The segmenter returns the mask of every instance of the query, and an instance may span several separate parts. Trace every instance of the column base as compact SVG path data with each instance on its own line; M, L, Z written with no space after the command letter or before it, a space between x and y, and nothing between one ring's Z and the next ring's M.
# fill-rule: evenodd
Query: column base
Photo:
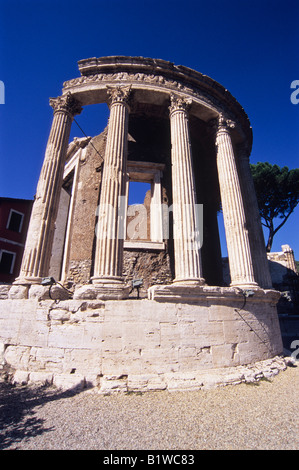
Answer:
M120 300L125 299L129 297L130 287L126 285L121 277L92 277L92 283L81 287L76 290L74 294L74 299L90 299L113 300Z
M35 277L27 276L29 277L24 276L26 277L19 277L14 280L13 285L27 285L25 286L36 284L41 284L43 278L41 277Z
M12 285L9 291L8 298L13 299L38 299L39 301L44 300L53 300L57 301L62 300L66 300L70 298L71 294L68 290L58 283L54 283L49 285L42 285L42 278L36 278L36 282L33 282L33 278L19 279L19 277ZM37 279L41 280L37 283Z
M236 281L230 283L230 287L233 287L243 289L241 290L248 289L261 289L261 287L255 282L240 282Z
M186 278L184 279L174 279L173 281L173 285L184 286L188 287L189 286L200 286L205 285L205 279L201 278L192 278L186 279Z
M172 284L162 285L155 285L151 286L148 290L148 298L151 300L158 300L183 301L196 300L202 294L202 290L205 285L205 279L201 278L191 278L189 279L174 279Z
M166 285L155 285L151 286L148 290L148 299L151 300L171 302L192 302L197 301L201 298L203 294L203 290L204 286L198 282L193 284L189 283L173 282L172 284Z
M29 289L30 289L32 285L37 285L37 286L41 284L42 278L38 277L19 277L17 278L16 278L14 282L13 282L9 291L8 298L11 299L28 299L29 297Z

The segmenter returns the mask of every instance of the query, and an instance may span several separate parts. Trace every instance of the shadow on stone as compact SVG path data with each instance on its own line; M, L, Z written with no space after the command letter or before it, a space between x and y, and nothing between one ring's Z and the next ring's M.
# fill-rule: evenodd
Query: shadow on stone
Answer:
M62 391L52 386L16 386L4 382L0 384L0 451L9 448L14 450L18 450L18 444L22 441L54 430L54 427L45 427L43 419L36 417L35 408L40 407L49 402L69 398L77 394L82 391L77 388L66 391Z

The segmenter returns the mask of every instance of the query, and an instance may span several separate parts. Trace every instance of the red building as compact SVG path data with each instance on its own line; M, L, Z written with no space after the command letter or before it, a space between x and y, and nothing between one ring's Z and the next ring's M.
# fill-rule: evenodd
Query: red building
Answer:
M32 208L33 201L31 200L19 199L0 197L0 283L12 283L18 275L20 269L26 236Z

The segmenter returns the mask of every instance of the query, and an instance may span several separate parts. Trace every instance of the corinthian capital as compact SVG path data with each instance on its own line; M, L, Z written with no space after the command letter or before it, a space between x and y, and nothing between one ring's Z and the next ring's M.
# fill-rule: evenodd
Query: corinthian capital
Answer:
M192 99L191 98L187 98L181 95L171 93L170 98L171 103L169 108L170 114L170 115L177 111L182 111L187 112L189 108L192 103Z
M218 119L218 130L227 130L230 128L234 128L235 126L236 125L234 121L227 119L223 114L219 114Z
M128 104L129 99L131 91L131 85L127 86L119 86L113 87L107 86L107 91L109 98L110 105L114 104L115 103L119 103Z
M70 93L65 94L67 95L63 95L56 98L50 98L49 102L54 111L54 113L58 112L62 112L67 113L73 117L74 116L81 113L82 109L81 105L80 104Z
M225 132L229 132L229 129L235 127L235 122L228 119L221 113L222 114L219 114L217 118L214 118L209 121L208 124L209 127L214 136L216 137L218 133Z

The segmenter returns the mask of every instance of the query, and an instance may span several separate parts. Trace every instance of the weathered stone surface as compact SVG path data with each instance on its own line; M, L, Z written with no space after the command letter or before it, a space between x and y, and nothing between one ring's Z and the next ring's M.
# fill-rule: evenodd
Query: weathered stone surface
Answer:
M111 378L106 376L101 379L99 385L99 389L100 393L105 394L110 394L114 392L127 392L128 389L127 384L127 376L121 377L119 379L115 378Z
M17 370L14 375L12 380L12 384L26 385L28 383L29 379L29 373L26 371L21 370Z
M0 285L0 300L5 299L9 298L8 297L9 292L11 287L11 285Z
M49 372L30 372L28 381L31 383L37 384L48 385L52 385L53 381L53 374Z
M0 300L0 321L7 326L0 329L0 338L3 362L24 375L29 374L29 380L36 381L40 376L30 374L41 373L41 381L53 376L53 382L65 387L81 384L85 381L106 393L118 390L140 390L201 388L201 384L237 382L233 371L242 370L242 364L247 363L246 367L252 370L250 365L262 360L269 360L264 369L266 374L273 375L283 367L281 362L271 359L282 353L282 345L272 297L265 296L262 304L258 297L255 303L251 297L242 313L247 318L248 326L236 313L231 305L232 293L230 288L225 301L225 289L214 292L214 298L204 299L204 304L158 302L147 300L133 300L111 301L69 299L61 302L29 300ZM251 372L246 372L248 380L256 380L256 375ZM239 296L235 292L235 302L239 302ZM226 378L226 371L233 375Z
M70 293L60 285L45 286L39 285L32 285L29 290L29 297L30 299L45 300L51 299L52 300L65 300L70 298Z
M28 294L29 286L15 285L13 285L10 289L8 294L8 298L11 299L26 299L28 298Z
M58 375L55 375L53 379L53 385L62 390L81 390L84 388L85 384L85 380L84 376L82 376L75 374L62 374Z
M4 365L5 363L4 355L6 347L5 343L1 342L0 343L0 367Z
M7 345L4 356L5 363L9 364L11 367L17 370L28 370L28 367L30 355L30 347L26 346Z
M75 290L74 299L88 299L93 300L97 299L108 300L118 300L125 299L129 297L129 293L131 288L123 283L114 283L105 282L92 285L88 285L82 286Z

